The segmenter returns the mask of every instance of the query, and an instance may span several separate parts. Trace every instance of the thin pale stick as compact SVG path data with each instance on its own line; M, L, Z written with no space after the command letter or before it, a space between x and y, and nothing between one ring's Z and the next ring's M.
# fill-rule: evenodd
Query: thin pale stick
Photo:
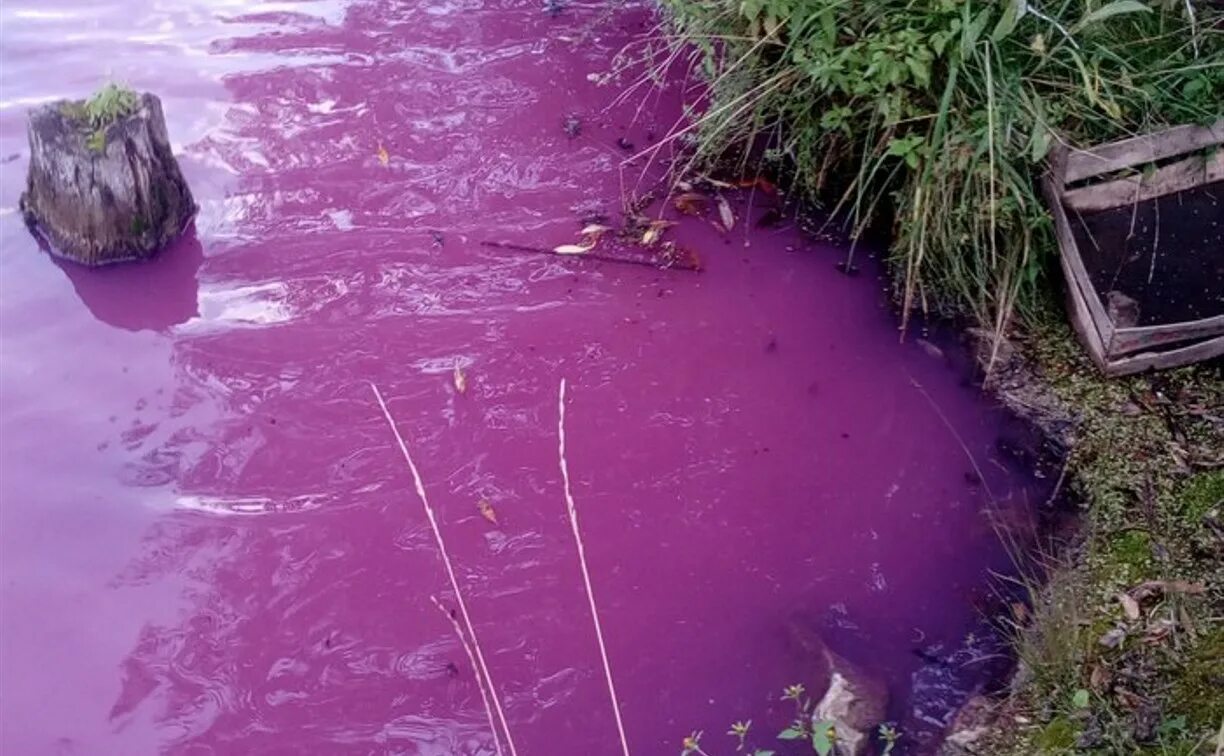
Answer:
M517 756L516 749L494 684L485 661L452 564L433 510L428 501L421 476L411 456L407 446L376 384L371 381L370 386L413 476L416 491L424 509L436 540L439 551L459 607L467 634L471 641L480 672L488 684L489 692L500 723L503 729L511 756Z
M451 611L446 610L435 596L430 595L430 599L433 603L445 616L452 626L455 633L466 653L480 691L488 722L498 756L502 756L503 752L487 690L472 649L458 622Z
M609 661L585 555L585 551L579 528L576 508L571 489L566 453L565 432L565 414L566 382L564 378L560 381L558 433L559 441L559 457L567 509L575 541L595 632L600 652L621 746L625 756L630 754L617 696L614 685Z

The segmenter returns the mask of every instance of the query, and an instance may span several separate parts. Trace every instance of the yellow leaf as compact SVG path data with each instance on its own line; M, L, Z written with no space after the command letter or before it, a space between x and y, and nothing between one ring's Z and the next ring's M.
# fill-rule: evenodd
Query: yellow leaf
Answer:
M389 165L390 155L380 141L377 154L380 162L384 167Z
M558 254L567 255L576 255L583 254L593 249L594 245L592 242L585 245L574 245L572 244L556 246L553 251Z
M482 499L477 502L477 507L481 515L488 521L494 525L498 525L498 521L496 513L491 504L486 499Z
M729 204L724 197L720 196L717 199L720 217L722 224L728 232L735 226L735 217Z
M461 367L456 363L453 373L453 381L456 391L461 395L465 394L467 389L467 382L465 374Z

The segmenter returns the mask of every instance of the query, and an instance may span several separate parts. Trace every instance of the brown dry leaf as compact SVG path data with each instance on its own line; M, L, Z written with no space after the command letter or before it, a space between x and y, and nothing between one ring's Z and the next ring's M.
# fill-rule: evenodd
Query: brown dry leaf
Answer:
M380 162L384 167L389 165L389 161L390 155L381 142L378 145L377 155Z
M1206 589L1203 584L1176 580L1170 581L1152 580L1142 583L1129 591L1130 596L1140 602L1149 597L1162 593L1174 593L1196 595L1205 593Z
M1028 614L1028 608L1023 602L1012 602L1010 609L1017 623L1023 623L1026 621Z
M595 244L591 242L584 245L577 245L571 244L556 246L553 251L558 254L567 255L579 255L588 252L594 248Z
M1104 667L1098 664L1093 667L1090 676L1090 685L1092 689L1098 692L1102 691L1109 685L1111 678L1109 671Z
M1153 644L1159 643L1171 635L1174 628L1174 623L1170 620L1165 619L1154 623L1148 629L1144 639L1146 643Z
M652 246L660 239L664 230L676 224L671 221L660 220L650 221L646 230L641 238L641 243L646 246Z
M592 223L586 226L579 233L584 236L593 236L597 237L607 232L612 230L611 227L605 225Z
M687 192L674 197L673 202L677 210L684 214L696 216L701 214L705 209L707 201L707 197L698 193L691 192Z
M1122 593L1118 593L1117 599L1121 605L1127 619L1134 621L1139 619L1140 615L1140 608L1138 602L1128 594Z
M719 196L717 200L720 219L725 230L729 231L735 226L735 218L731 208L725 197Z
M494 525L498 525L498 520L496 512L490 502L484 499L482 499L477 502L477 507L481 515L488 521Z
M461 395L465 394L467 389L467 382L465 374L461 367L457 364L456 364L453 371L453 383L456 391Z

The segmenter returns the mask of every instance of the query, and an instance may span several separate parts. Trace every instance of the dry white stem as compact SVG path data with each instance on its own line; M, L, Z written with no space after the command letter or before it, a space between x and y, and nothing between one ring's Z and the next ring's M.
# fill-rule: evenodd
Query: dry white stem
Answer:
M452 564L433 509L429 503L420 473L378 387L371 381L370 386L413 476L416 492L426 513L462 617L467 636L470 640L479 672L487 683L489 695L504 733L511 756L518 756L494 683L490 675ZM496 729L493 737L498 741Z
M585 556L585 551L579 528L577 511L572 494L566 455L565 418L566 382L564 378L560 381L558 433L560 470L562 474L567 510L574 537L597 641L599 648L620 742L624 756L630 754L613 679L590 576Z
M503 752L488 693L472 648L452 611L448 611L435 596L430 595L430 599L433 603L445 616L452 626L455 634L467 654L470 666L476 679L486 713L495 748L498 756L502 756Z

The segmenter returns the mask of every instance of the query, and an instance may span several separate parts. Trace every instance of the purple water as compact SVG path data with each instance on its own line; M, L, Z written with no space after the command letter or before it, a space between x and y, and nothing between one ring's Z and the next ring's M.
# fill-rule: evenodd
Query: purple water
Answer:
M779 690L794 681L820 692L787 628L805 623L838 651L887 680L909 745L925 741L981 676L978 641L991 570L1008 565L985 507L1022 508L1028 483L995 449L1001 420L939 355L899 336L879 280L837 273L843 252L802 239L789 225L753 231L740 195L730 235L701 217L668 232L701 254L702 274L544 257L482 246L487 239L547 247L574 242L584 212L619 213L622 188L642 175L616 140L647 147L680 121L682 81L611 104L623 89L592 82L625 44L645 40L654 21L644 8L573 4L554 17L532 2L126 2L119 0L10 0L4 4L0 115L0 496L0 750L7 754L491 754L492 746L472 669L431 595L454 601L408 469L368 385L383 391L422 472L521 754L613 754L619 749L564 502L557 447L557 384L568 379L568 463L629 740L636 754L674 753L689 731L704 730L709 751L731 752L722 734L733 720L753 718L763 747L787 721ZM192 233L150 264L86 271L47 257L15 211L26 168L25 110L43 101L86 94L109 77L162 94L172 139L201 210ZM456 363L468 377L464 395L452 386ZM476 509L482 498L496 509L496 527ZM571 113L583 126L573 138L561 126Z

